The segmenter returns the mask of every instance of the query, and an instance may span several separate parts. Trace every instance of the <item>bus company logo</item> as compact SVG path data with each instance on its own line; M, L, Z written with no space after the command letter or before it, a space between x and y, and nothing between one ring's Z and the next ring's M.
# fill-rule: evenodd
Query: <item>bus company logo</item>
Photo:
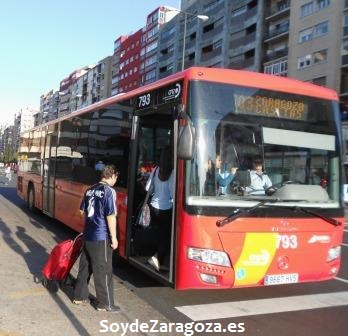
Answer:
M165 102L166 101L178 98L181 92L181 85L178 83L176 83L174 88L170 88L167 92L165 97L164 98Z
M330 243L331 239L330 240L330 236L324 235L313 235L308 241L309 244L318 243L316 242L326 244Z
M264 249L259 253L250 254L248 259L241 262L245 266L265 266L269 264L270 259L270 255L268 251Z

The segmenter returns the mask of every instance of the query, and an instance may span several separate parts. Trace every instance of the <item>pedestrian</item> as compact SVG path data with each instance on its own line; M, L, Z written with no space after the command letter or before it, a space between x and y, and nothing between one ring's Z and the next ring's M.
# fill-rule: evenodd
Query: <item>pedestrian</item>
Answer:
M146 261L158 271L168 271L168 265L165 265L169 255L170 248L171 234L172 211L173 203L173 160L172 151L170 146L166 146L162 150L158 167L154 169L149 178L146 189L153 188L150 204L151 220L151 224L158 232L156 244L156 253Z
M5 170L6 178L7 180L6 185L10 183L12 179L12 177L11 166L9 165L8 164Z
M74 304L80 304L87 303L89 294L88 285L91 276L93 273L97 302L95 308L99 311L117 312L121 309L114 304L113 289L112 255L114 250L118 247L118 243L116 235L116 217L117 213L116 202L116 191L112 188L115 184L118 176L118 173L114 165L106 165L101 174L101 181L86 190L80 208L81 214L85 215L84 240L84 246L81 255L78 274L74 291Z

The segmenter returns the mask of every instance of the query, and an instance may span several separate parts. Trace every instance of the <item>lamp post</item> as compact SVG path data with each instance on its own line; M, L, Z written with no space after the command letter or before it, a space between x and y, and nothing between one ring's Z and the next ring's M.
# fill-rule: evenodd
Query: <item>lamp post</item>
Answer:
M186 45L185 44L186 38L187 22L187 18L191 16L194 17L198 18L199 20L206 21L209 19L209 16L205 15L196 14L180 10L175 8L172 8L169 10L174 11L175 11L184 15L184 23L183 42L182 61L182 65L181 69L183 72L184 68L185 50Z
M205 20L206 22L209 18L209 16L203 15L199 15L191 13L184 11L179 11L179 12L184 14L184 26L183 39L183 43L182 62L182 71L184 70L185 66L185 59L186 39L187 21L188 16L191 16L196 17L204 22Z

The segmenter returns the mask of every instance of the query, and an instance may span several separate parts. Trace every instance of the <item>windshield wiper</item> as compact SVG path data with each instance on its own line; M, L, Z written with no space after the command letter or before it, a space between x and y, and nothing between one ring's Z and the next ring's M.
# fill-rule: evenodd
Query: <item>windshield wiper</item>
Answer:
M246 209L244 208L238 208L235 210L234 210L232 214L227 217L223 219L219 220L216 221L216 225L219 227L222 227L227 224L235 220L236 219L252 212L256 209L263 205L267 202L269 202L268 200L266 201L262 201L258 203L254 206Z
M303 212L314 216L320 218L329 223L335 226L339 226L343 224L342 223L334 218L323 215L313 210L310 210L304 207L296 206L292 208L295 210L293 211L297 211L299 210Z
M230 223L236 219L252 212L261 206L264 206L265 204L270 202L269 200L265 200L258 203L254 206L246 209L239 208L235 210L232 214L225 218L221 220L217 220L215 224L219 227L223 227L225 225ZM296 206L294 207L283 207L283 209L287 208L296 211L301 211L303 212L322 219L327 222L335 226L339 226L343 224L342 223L334 218L323 215L313 210L310 210L304 207ZM274 207L274 205L267 205L267 207ZM276 203L277 200L272 201Z

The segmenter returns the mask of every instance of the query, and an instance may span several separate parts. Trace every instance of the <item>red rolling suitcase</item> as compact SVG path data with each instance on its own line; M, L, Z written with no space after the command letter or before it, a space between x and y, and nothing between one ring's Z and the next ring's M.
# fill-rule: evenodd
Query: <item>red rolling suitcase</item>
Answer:
M41 272L43 276L42 283L47 289L53 292L58 291L60 283L64 282L67 278L69 274L71 269L78 258L82 250L83 244L83 234L81 233L73 240L65 240L58 244L53 248L47 261Z

